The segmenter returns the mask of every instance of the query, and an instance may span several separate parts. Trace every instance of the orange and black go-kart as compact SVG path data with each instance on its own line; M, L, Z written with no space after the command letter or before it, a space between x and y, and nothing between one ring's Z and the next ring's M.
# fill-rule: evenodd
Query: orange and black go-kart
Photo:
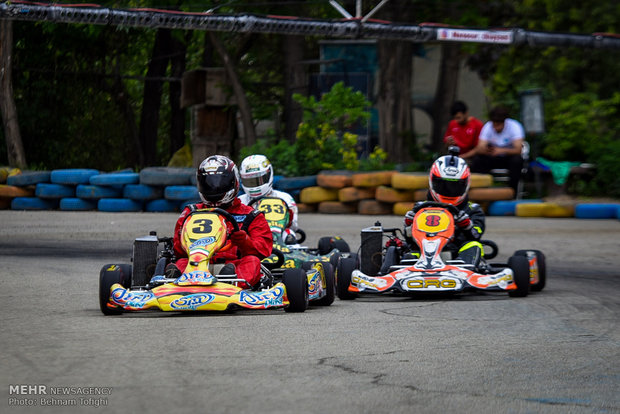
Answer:
M224 265L212 264L211 260L215 253L232 247L228 237L240 228L233 216L223 210L215 208L194 211L185 221L182 231L182 244L190 259L185 270L179 277L166 277L165 268L174 256L172 238L168 237L160 238L153 232L148 236L138 238L134 241L132 264L107 264L101 269L99 288L100 309L106 315L120 314L124 312L150 310L173 311L224 311L242 308L253 309L284 308L287 312L302 312L307 309L309 300L308 293L309 289L305 271L301 269L287 269L278 280L274 279L268 264L261 266L262 277L259 283L250 289L244 289L238 286L243 280L232 274L221 274ZM281 262L272 265L279 266Z
M378 293L395 292L407 294L454 293L469 290L494 291L506 291L512 297L524 297L531 291L540 291L544 288L546 280L545 255L539 250L518 250L508 260L507 264L487 262L498 254L497 244L489 240L481 240L485 251L484 256L477 267L455 258L457 254L450 244L454 234L454 216L459 211L452 205L429 201L416 205L413 210L415 214L412 226L412 236L417 246L414 250L405 243L401 229L383 228L380 223L362 230L361 257L361 266L357 267L354 261L341 259L337 272L337 294L341 300L354 299L361 293ZM388 237L388 242L383 244L384 237Z

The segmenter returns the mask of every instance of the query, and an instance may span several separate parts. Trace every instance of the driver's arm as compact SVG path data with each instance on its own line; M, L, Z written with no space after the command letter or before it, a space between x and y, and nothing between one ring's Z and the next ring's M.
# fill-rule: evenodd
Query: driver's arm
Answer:
M259 257L261 259L265 258L271 255L273 246L273 237L268 224L263 214L261 213L256 216L249 226L246 239L237 245L243 256L251 255Z

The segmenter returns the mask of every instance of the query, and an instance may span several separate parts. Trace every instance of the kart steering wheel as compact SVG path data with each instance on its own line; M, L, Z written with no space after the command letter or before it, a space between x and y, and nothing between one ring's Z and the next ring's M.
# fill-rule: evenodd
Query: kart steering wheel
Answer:
M278 249L273 247L272 251L272 255L274 255L277 257L277 261L272 263L273 262L267 262L261 261L261 264L267 268L267 269L272 270L278 268L279 268L283 265L285 261L285 257L283 253Z
M225 218L225 220L231 224L233 229L231 233L237 232L240 230L237 222L231 214L225 210L218 208L213 208L209 210L218 214L219 214Z

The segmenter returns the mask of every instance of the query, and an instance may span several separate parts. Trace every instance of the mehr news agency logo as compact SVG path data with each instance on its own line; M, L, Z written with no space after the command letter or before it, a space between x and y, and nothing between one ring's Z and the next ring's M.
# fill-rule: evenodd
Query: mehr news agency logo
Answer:
M9 396L8 401L8 406L88 406L99 407L108 405L108 398L112 393L113 387L79 386L51 386L40 384L10 384L8 391Z

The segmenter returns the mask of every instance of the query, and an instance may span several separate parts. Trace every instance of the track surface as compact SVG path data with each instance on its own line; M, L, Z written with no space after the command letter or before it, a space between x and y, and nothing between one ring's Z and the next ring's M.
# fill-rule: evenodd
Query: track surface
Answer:
M105 263L128 263L133 239L154 230L160 235L170 235L177 213L93 213L0 211L0 310L2 317L0 341L0 402L3 412L42 413L100 412L251 413L568 413L620 412L620 258L620 220L541 219L488 217L486 238L497 241L501 253L495 261L505 261L514 250L528 247L543 250L547 255L548 281L545 291L515 300L504 294L469 294L451 298L412 299L395 296L368 296L352 301L336 301L328 308L313 308L302 314L287 314L282 311L242 311L231 314L173 314L156 312L105 317L98 311L98 273ZM360 245L360 229L380 220L387 228L402 225L397 216L359 216L303 214L299 220L308 235L307 245L314 246L321 235L342 235L354 249ZM42 385L48 395L16 394L15 385ZM101 395L50 395L52 387L72 387L73 392L110 393ZM15 404L37 404L26 408Z

